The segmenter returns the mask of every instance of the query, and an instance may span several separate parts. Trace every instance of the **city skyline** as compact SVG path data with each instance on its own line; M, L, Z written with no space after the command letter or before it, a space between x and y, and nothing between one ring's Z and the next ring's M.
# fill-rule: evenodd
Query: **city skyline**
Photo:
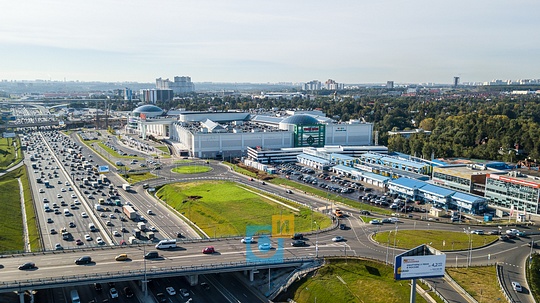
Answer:
M154 2L137 0L126 3L102 1L70 2L55 0L31 1L3 3L6 14L0 21L0 80L34 80L71 81L154 82L158 77L191 76L194 82L249 82L254 83L303 82L332 79L340 83L385 83L388 79L400 83L452 83L454 76L459 76L462 82L481 82L496 79L516 79L539 78L540 62L536 60L540 47L534 31L540 24L535 15L540 3L529 0L521 2L519 6L512 2L495 2L484 0L470 2L459 0L448 3L435 3L425 0L404 3L396 0L372 2L342 1L331 4L325 1L307 1L259 3L244 1L227 1L181 2L169 0Z

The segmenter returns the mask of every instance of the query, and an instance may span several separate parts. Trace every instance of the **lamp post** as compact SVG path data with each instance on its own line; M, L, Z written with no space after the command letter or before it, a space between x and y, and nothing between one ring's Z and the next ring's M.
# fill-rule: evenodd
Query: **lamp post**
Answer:
M396 221L395 223L395 229L394 238L393 253L393 260L395 257L396 241L397 238L398 226Z
M529 259L529 269L531 268L532 264L532 257L534 244L534 240L532 238L531 241L530 245L531 247Z
M467 233L469 242L468 243L468 247L469 251L467 259L467 266L468 268L471 264L472 254L472 246L471 231L469 226L468 229L463 228L464 232Z
M316 225L317 229L316 236L315 253L315 257L318 258L318 235L320 228L316 221L314 221L312 222Z

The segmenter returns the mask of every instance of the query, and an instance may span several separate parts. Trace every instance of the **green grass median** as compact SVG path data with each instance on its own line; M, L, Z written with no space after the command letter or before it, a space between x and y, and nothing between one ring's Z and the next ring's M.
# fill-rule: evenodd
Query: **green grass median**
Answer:
M213 169L212 168L208 166L192 165L187 165L185 166L179 166L172 169L172 173L173 172L181 174L193 174L204 173L209 171Z
M306 232L319 227L323 229L331 225L331 220L324 215L293 203L286 203L270 195L244 188L233 182L221 181L203 181L202 182L176 183L163 186L157 191L156 195L185 216L206 232L210 237L235 236L245 235L247 226L273 225L272 217L287 219L288 214L294 216L294 228L288 232Z

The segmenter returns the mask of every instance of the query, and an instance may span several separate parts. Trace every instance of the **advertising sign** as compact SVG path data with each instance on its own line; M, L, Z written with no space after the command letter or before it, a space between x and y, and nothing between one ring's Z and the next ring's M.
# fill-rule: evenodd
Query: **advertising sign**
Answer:
M396 257L394 269L394 276L396 280L401 280L421 278L430 278L443 277L445 272L446 255L443 254L439 255L433 255L411 256L398 255Z

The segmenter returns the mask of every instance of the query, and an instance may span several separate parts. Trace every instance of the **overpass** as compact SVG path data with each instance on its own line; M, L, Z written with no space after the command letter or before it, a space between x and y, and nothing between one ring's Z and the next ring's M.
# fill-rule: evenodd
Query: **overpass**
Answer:
M179 243L183 246L176 249L159 251L160 257L156 259L143 259L145 252L156 249L149 245L131 246L123 246L53 251L15 255L5 255L0 257L2 264L0 271L0 292L11 292L15 291L22 293L28 290L32 290L90 284L100 282L142 280L179 276L186 276L192 285L198 284L198 275L225 272L245 271L250 273L250 280L259 269L293 267L316 261L315 252L315 247L287 247L283 245L269 251L259 251L256 244L241 244L239 238L214 241L205 240ZM75 260L84 255L92 256L93 263L86 265L76 265ZM18 270L18 266L26 262L35 262L37 269L31 270ZM203 255L201 251L205 246L214 245L217 252L213 254ZM115 261L115 256L125 252L131 259L127 261ZM313 256L306 256L299 251L309 249ZM273 247L277 247L276 242L286 242L281 239L272 239Z
M0 130L10 128L17 128L34 127L55 126L59 126L59 121L45 121L41 122L25 123L16 124L12 123L0 124ZM68 121L63 121L65 125L82 125L86 123L87 122L80 120L76 121L70 120L66 120Z

